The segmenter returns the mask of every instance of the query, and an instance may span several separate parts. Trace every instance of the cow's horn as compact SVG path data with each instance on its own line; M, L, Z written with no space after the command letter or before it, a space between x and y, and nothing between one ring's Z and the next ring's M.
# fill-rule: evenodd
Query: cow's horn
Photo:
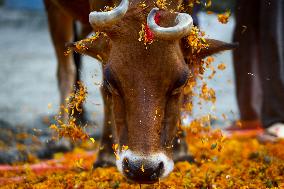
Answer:
M149 14L147 18L147 23L150 29L154 34L154 36L155 36L161 39L168 40L172 40L179 39L189 34L193 25L193 21L191 16L189 14L183 13L178 13L175 21L177 24L176 26L170 27L164 28L166 27L162 27L156 24L155 19L154 19L156 14L159 9L157 8L153 8Z
M97 27L104 27L109 26L115 23L121 19L124 16L128 9L129 3L129 1L127 0L122 0L120 4L117 7L110 11L104 12L100 12L94 11L89 14L89 21L92 26L97 29Z

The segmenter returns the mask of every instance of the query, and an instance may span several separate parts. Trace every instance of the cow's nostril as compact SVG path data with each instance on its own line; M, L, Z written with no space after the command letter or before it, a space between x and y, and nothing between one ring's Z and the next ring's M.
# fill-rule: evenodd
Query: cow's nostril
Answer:
M123 161L125 165L129 165L129 160L126 158L124 158Z
M161 171L164 167L164 163L162 162L160 162L158 167Z
M161 175L164 168L164 163L162 162L160 162L155 170L154 169L152 176L151 174L151 179L155 180L156 179Z
M123 161L123 168L125 172L128 172L129 170L129 160L126 158L124 158Z

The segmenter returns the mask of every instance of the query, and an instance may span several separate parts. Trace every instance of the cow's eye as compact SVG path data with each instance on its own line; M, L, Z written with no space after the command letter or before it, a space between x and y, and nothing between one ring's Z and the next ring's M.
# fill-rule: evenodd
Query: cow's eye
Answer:
M172 91L172 95L174 95L180 93L183 88L187 83L189 78L189 73L187 72L183 72L183 73L175 83Z

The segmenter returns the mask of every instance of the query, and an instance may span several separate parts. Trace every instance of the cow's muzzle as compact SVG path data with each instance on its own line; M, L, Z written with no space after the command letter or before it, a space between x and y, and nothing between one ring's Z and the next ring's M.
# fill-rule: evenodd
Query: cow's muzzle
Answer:
M138 183L144 184L148 184L156 182L161 178L163 178L169 175L169 174L173 169L174 164L172 160L167 157L164 153L157 153L153 155L140 155L129 150L125 151L120 154L120 159L115 163L117 163L117 167L128 179Z

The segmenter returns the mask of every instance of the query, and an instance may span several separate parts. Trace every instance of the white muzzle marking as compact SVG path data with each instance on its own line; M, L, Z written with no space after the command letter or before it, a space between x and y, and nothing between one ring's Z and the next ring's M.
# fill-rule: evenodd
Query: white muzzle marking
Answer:
M120 159L116 160L116 165L119 171L124 174L123 169L123 165L122 165L124 158L126 158L133 162L146 160L151 162L154 164L158 164L162 161L164 165L164 169L162 174L160 177L160 178L164 178L168 176L172 171L174 167L174 162L167 156L163 153L156 153L152 155L146 155L148 156L143 155L139 155L138 153L133 152L129 149L125 151L121 151L119 154L119 158Z

